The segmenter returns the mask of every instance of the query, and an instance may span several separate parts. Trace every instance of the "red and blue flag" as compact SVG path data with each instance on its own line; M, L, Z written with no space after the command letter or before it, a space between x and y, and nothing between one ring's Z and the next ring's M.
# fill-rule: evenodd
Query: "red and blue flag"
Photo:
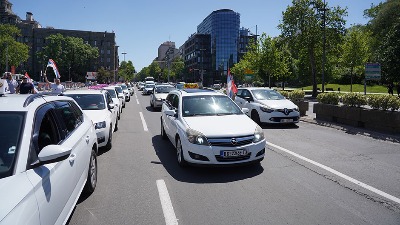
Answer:
M49 59L47 66L48 67L52 67L54 72L57 79L61 79L59 78L61 77L56 65L56 63L51 59Z

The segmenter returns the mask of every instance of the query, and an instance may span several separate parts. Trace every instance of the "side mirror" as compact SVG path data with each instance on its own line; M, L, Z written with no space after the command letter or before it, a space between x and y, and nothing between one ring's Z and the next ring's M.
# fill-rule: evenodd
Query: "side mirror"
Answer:
M58 145L47 145L41 150L38 156L40 162L44 164L50 163L57 162L67 159L70 154L72 150L72 148L62 146Z
M113 109L115 106L115 104L113 103L109 103L108 106L109 109Z
M175 110L165 110L164 113L168 116L178 117L177 116L177 114Z
M124 94L120 93L118 94L118 98L124 98Z
M250 103L252 100L253 102L253 98L251 96L247 96L243 98Z

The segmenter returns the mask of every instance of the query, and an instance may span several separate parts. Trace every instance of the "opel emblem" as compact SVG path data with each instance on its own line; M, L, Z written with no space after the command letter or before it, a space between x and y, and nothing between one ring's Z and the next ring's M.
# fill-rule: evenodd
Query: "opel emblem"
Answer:
M231 141L232 144L235 145L237 144L237 142L236 138L232 138Z

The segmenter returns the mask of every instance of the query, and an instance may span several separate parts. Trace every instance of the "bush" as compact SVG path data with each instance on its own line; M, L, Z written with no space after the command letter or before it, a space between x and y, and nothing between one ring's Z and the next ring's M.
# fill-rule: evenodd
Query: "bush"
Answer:
M400 107L400 99L397 98L397 97L390 95L370 95L368 99L368 105L374 109L378 109L387 110L391 109L391 111L395 111L399 109Z
M293 91L288 93L288 96L290 100L295 101L302 101L304 100L305 92L301 90L293 90Z
M355 93L347 93L342 96L342 98L343 104L347 106L357 107L361 107L362 105L366 105L367 103L367 99L364 95Z
M317 96L317 100L321 103L326 104L338 105L339 101L339 95L337 93L333 93L333 92L331 93L321 93Z
M278 92L286 98L289 98L289 92L287 91L280 91Z

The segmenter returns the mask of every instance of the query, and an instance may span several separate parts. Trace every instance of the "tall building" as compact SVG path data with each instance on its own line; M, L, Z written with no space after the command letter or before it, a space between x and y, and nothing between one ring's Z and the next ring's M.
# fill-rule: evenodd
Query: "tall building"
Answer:
M205 86L209 86L215 83L222 83L226 82L226 75L229 67L230 68L241 59L247 50L248 45L252 39L256 40L256 35L253 35L248 29L240 28L240 14L229 9L220 9L213 12L204 19L197 27L197 33L190 36L183 46L183 52L185 63L185 68L189 71L188 80L197 82L202 81Z
M94 47L98 48L99 52L99 58L91 62L87 62L87 70L92 71L97 71L101 66L111 71L115 71L119 64L118 49L115 38L116 37L114 32L99 32L87 31L73 30L55 29L51 27L44 28L36 21L35 21L31 12L26 12L26 18L24 21L12 11L12 3L7 0L0 0L0 24L11 24L17 26L21 31L21 37L17 38L17 42L26 43L29 47L29 58L27 62L20 65L13 65L17 67L17 72L22 73L26 71L37 80L40 78L40 71L43 70L46 65L39 64L36 53L46 46L46 38L53 34L60 34L64 36L69 36L81 38L87 43ZM68 78L68 74L62 74L62 78L63 80ZM68 67L65 65L57 65L60 67ZM79 74L83 78L87 74Z

